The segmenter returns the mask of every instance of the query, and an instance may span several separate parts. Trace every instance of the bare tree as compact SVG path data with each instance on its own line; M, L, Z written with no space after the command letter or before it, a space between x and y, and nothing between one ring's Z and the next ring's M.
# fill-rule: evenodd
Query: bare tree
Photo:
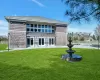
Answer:
M99 48L100 37L100 26L99 24L97 28L96 26L95 33L96 37L98 41L98 50Z

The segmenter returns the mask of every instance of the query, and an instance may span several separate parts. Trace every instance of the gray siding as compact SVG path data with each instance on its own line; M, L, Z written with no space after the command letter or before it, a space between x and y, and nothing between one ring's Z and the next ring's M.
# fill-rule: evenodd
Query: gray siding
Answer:
M67 44L67 35L66 30L67 32L67 27L66 26L60 27L61 26L56 26L56 45L66 46Z
M56 39L56 41L55 42L57 46L60 45L64 46L67 45L67 35L66 30L67 32L67 26L55 26L55 33L38 33L30 32L26 32L26 24L24 23L8 23L10 24L9 27L9 31L10 35L9 42L10 46L8 47L13 48L26 48L27 46L27 41L26 40L28 39L25 39L29 36L30 37L35 37L33 36L38 37L55 37Z
M10 35L9 42L10 46L8 47L13 48L26 48L26 25L22 23L10 23L9 30Z
M27 36L34 37L34 36L41 37L55 37L56 36L54 32L54 34L52 33L35 33L29 32L28 31Z

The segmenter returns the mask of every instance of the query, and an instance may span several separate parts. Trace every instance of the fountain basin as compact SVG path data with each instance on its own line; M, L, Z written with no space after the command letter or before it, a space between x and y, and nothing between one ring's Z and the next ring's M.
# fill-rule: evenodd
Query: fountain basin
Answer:
M72 54L72 56L71 60L69 54L64 54L66 55L62 55L62 59L69 61L81 61L82 60L82 56L76 54Z

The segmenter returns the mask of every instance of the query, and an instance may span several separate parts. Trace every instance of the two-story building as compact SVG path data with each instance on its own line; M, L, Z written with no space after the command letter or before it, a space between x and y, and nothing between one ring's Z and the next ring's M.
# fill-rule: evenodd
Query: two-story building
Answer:
M7 16L4 18L8 21L9 25L9 47L12 48L20 48L35 47L43 47L58 46L65 46L67 43L67 24L68 23L57 20L50 19L42 17L36 16Z

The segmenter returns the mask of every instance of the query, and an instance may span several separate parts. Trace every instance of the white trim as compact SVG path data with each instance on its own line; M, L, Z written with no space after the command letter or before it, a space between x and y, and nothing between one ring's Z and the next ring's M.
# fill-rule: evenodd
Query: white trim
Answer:
M25 31L21 31L13 30L9 30L9 32L27 32Z
M37 37L38 41L38 42L37 46L35 43L34 45L35 40L34 37L26 37L30 39L30 44L26 46L33 47L45 47L55 46L55 37L42 37ZM41 42L42 40L42 38L44 39L44 45L40 44L42 45L39 45L39 38L41 38ZM31 38L33 38L33 45L31 45ZM51 45L49 45L49 39L51 39ZM54 39L54 44L52 44L52 39ZM45 44L46 40L47 39L48 44ZM49 46L47 46L47 45L48 45Z
M54 32L57 33L65 33L66 35L66 32Z

